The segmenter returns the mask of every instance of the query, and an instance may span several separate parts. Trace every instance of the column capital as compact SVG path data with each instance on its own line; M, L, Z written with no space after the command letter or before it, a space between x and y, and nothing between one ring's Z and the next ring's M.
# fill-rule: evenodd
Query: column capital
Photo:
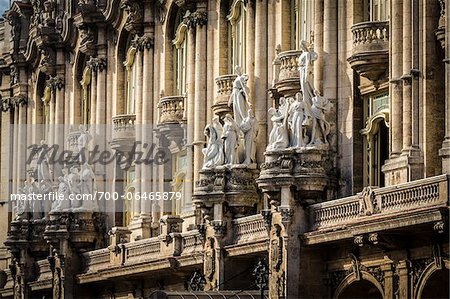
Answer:
M64 79L60 77L56 76L52 76L46 81L46 85L53 90L61 90L64 86Z
M154 46L154 37L148 34L144 35L139 37L138 35L132 42L132 46L136 48L139 51L148 50L153 48Z
M207 11L199 10L198 10L194 12L187 11L184 17L183 18L183 23L185 23L188 27L189 28L193 28L198 27L196 26L203 27L207 22Z
M91 57L89 61L87 63L88 67L89 67L94 71L96 72L97 71L101 72L107 68L107 58L105 57Z

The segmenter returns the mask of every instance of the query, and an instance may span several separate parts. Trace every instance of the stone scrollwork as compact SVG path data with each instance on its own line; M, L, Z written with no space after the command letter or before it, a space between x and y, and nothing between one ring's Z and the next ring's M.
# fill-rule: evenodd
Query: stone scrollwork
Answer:
M144 19L143 10L143 5L142 1L138 0L122 0L120 4L121 8L128 13L128 15L125 26L126 29L131 32L136 33L140 31L142 27L143 17Z
M145 49L148 49L146 50L153 48L154 44L154 39L152 36L148 35L143 35L145 36L136 37L132 42L132 46L136 48L137 50L142 51Z
M187 25L189 29L190 28L194 28L197 26L201 27L207 24L207 12L205 11L199 11L191 12L188 10L183 18L183 23Z

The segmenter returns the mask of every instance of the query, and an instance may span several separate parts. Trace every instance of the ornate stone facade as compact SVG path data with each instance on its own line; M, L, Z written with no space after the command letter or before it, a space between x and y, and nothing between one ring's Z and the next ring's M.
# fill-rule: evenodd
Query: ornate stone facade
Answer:
M448 297L449 254L450 142L450 89L449 0L410 1L258 0L201 1L181 0L16 0L0 22L0 148L0 298L176 298L205 295L215 298L411 298ZM14 202L13 195L50 194L55 190L64 195L118 194L127 200L83 202ZM117 163L90 163L81 157L97 150L120 156ZM62 165L52 164L45 146L57 144L56 155L67 152ZM141 163L139 153L149 149L155 154L150 163ZM141 200L146 193L152 200Z

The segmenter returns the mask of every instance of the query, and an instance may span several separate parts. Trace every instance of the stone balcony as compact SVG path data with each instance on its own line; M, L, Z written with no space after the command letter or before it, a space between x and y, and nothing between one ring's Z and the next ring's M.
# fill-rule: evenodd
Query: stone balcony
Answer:
M159 124L178 124L184 122L186 119L185 111L186 113L185 107L186 97L181 95L175 96L167 96L160 99L158 107L160 112L159 117Z
M293 97L296 93L300 91L299 64L299 58L302 52L303 51L297 50L292 50L279 53L274 63L276 69L275 73L277 73L274 85L274 89L276 89L277 93L283 96L288 97Z
M436 231L443 230L448 212L449 200L449 182L450 178L447 174L398 185L372 189L367 192L363 192L354 196L312 205L309 207L310 221L310 231L304 235L308 244L315 244L340 240L367 234L375 234L379 232L421 225L431 227Z
M377 84L381 81L387 80L387 76L389 63L389 21L364 22L353 25L351 29L353 37L353 41L352 56L347 59L353 69L360 75Z
M214 104L212 108L215 114L223 117L226 113L231 113L231 109L228 105L229 99L233 89L233 83L237 76L234 74L226 74L228 75L223 75L216 78L215 80L217 87L217 92Z
M111 148L115 150L119 150L125 152L131 151L136 134L135 129L136 114L125 114L121 115L117 115L112 118L113 128L111 144Z

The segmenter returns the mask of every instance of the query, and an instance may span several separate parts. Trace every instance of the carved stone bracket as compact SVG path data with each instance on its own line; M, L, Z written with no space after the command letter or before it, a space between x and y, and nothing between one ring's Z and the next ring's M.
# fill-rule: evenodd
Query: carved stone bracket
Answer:
M213 220L211 223L214 230L214 233L215 237L221 237L225 235L227 231L227 227L225 222L217 220Z
M279 213L280 211L282 221L285 225L289 223L290 223L292 216L293 218L294 213L294 209L290 207L285 207L282 206L278 207L278 209Z
M143 1L139 0L122 0L120 4L120 8L127 12L128 16L125 25L125 29L133 33L137 33L141 32L143 24L144 17L143 12Z

